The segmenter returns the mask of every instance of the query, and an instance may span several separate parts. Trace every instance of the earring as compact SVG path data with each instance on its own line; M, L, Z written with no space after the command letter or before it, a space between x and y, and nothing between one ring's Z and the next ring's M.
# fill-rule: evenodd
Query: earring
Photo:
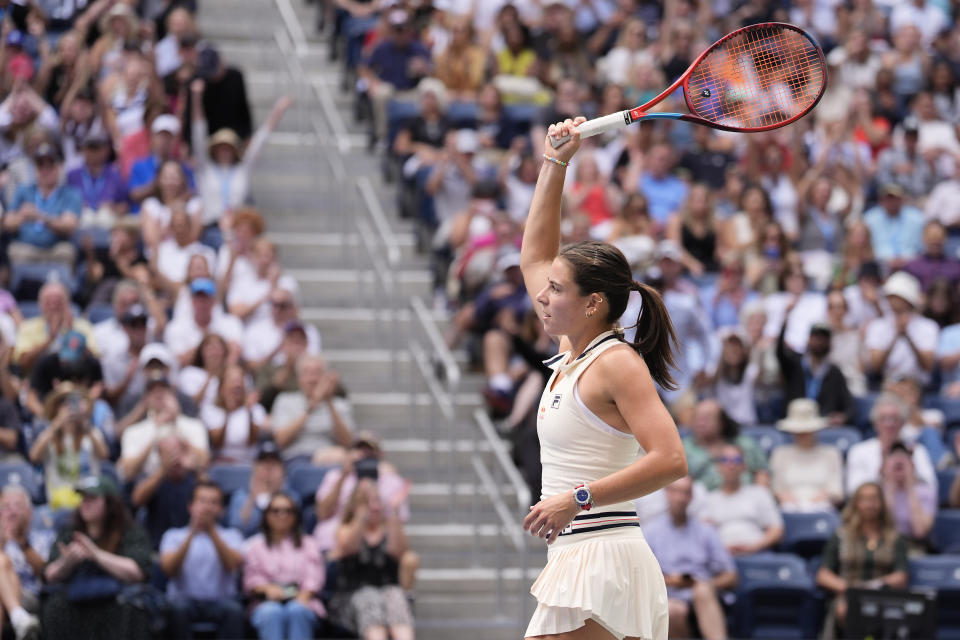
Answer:
M587 311L585 314L586 317L589 318L593 316L594 311L590 310L592 311Z

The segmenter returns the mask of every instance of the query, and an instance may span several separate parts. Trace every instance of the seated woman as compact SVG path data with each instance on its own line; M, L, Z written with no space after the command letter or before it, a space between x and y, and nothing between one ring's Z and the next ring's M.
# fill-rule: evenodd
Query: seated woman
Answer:
M269 431L269 419L263 407L259 404L255 392L248 394L244 370L238 366L228 366L224 371L216 402L212 404L205 404L201 409L201 417L209 432L211 448L216 451L215 461L237 463L252 463L256 454L256 446L262 433Z
M49 424L37 437L29 451L30 462L37 465L43 465L49 506L54 509L75 508L80 504L80 497L73 488L81 477L99 474L101 460L109 458L109 449L102 435L91 423L92 404L82 389L69 382L62 382L48 396L45 402L45 411Z
M828 420L820 416L817 401L805 398L800 398L792 401L788 407L787 417L777 422L778 429L793 436L793 443L776 447L771 454L770 465L772 489L783 511L798 512L831 511L843 501L843 462L840 452L836 447L818 444L815 433L828 425Z
M144 530L132 520L113 480L107 476L90 476L77 485L82 498L73 521L60 532L43 575L52 591L42 606L42 625L47 638L101 638L125 640L152 638L147 612L116 599L125 586L143 582L150 572L150 542Z
M739 434L739 425L726 414L716 400L708 399L699 402L695 409L691 426L692 434L683 440L688 463L689 475L701 483L710 491L720 488L722 480L718 466L715 460L726 443L736 444L743 453L745 468L741 482L747 484L769 485L769 476L763 452L751 437Z
M243 576L243 591L254 601L251 620L261 640L309 640L313 637L318 618L325 617L326 612L317 595L325 582L325 564L313 538L301 533L301 513L298 505L289 495L279 492L273 495L266 508L261 533L250 539L246 554Z
M359 634L365 640L376 640L390 637L394 640L410 640L414 639L412 614L403 590L398 584L399 562L408 545L402 522L396 513L409 492L409 488L396 494L389 504L382 504L376 486L371 479L363 479L358 484L345 511L343 520L337 531L333 557L338 560L335 594L331 601L331 613L334 620L345 628Z
M207 333L201 341L197 349L194 362L180 371L177 380L179 390L192 398L196 406L200 407L215 404L219 394L219 388L227 362L227 345L224 339L217 334Z
M834 597L830 605L822 638L835 638L838 629L842 632L847 612L845 593L851 587L874 589L889 588L906 588L908 580L907 570L908 566L906 541L897 533L892 515L885 502L882 488L876 483L868 482L857 488L843 512L843 521L826 545L821 565L816 575L817 585L832 593Z
M909 542L912 549L925 550L928 536L932 530L937 510L938 494L936 489L917 476L913 462L912 451L900 442L895 442L887 453L881 471L881 475L885 501L889 508L897 531ZM955 550L943 550L953 553Z

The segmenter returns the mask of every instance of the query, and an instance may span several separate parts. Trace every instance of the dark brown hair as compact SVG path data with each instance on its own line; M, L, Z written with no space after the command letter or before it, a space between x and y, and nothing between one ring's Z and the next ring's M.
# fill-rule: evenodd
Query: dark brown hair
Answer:
M678 385L668 369L676 367L674 352L678 344L675 330L660 294L650 286L635 281L628 262L620 250L610 244L592 241L569 244L558 253L571 267L573 278L582 296L597 292L606 296L609 311L606 320L612 324L620 318L626 309L631 291L639 291L643 303L636 325L636 341L630 344L643 358L655 382L665 389L676 389Z
M132 524L132 519L121 497L113 494L104 495L105 503L105 510L100 539L94 541L98 547L112 553L116 553L119 547L123 536L127 529ZM80 508L76 508L74 517L73 530L90 536L87 525L81 516Z
M302 515L300 505L293 497L283 491L278 491L272 495L264 512L261 524L261 531L263 534L265 542L268 547L272 546L271 537L271 531L268 522L267 514L279 497L288 500L293 508L294 520L294 524L290 533L295 547L300 549L302 542Z

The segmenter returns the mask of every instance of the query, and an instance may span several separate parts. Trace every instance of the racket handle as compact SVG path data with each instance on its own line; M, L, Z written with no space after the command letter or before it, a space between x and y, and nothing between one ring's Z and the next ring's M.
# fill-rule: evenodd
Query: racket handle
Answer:
M581 134L581 138L591 137L609 131L625 127L632 121L628 111L623 111L589 120L581 124L577 127ZM570 138L570 136L564 136L560 138L551 137L551 145L556 149L566 143Z

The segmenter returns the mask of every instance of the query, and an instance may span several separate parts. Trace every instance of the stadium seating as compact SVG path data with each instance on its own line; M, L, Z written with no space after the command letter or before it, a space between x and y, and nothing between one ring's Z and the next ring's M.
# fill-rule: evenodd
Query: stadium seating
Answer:
M33 467L25 463L6 463L0 465L0 486L15 485L20 485L29 493L34 503L39 504L43 502L44 490L43 486L39 479L37 474Z
M735 559L740 577L735 608L735 627L738 637L780 639L815 637L818 624L813 581L807 572L804 560L793 554L765 553Z
M780 544L781 551L797 554L807 559L821 555L824 546L839 523L839 518L835 513L829 512L822 513L783 513L784 527L784 537Z
M913 558L910 560L909 579L911 587L926 587L936 590L938 607L937 640L960 640L960 555L943 555Z
M949 506L949 493L958 472L958 467L952 467L936 471L937 475L939 498L939 505L942 509Z
M16 263L11 265L11 274L10 293L19 301L32 301L37 299L39 291L45 282L58 281L65 285L71 296L75 290L75 280L69 268L64 263L51 262L49 263Z
M209 474L210 480L219 486L224 492L227 497L239 488L248 488L252 471L251 466L246 464L218 464L212 466L209 470Z
M931 535L931 541L934 547L941 553L956 553L960 552L960 509L948 509L939 511L936 517Z
M862 440L862 435L860 431L853 427L846 426L844 427L832 427L818 431L816 434L817 442L821 444L830 445L837 447L845 458L849 448Z
M766 457L769 457L772 450L781 445L786 444L790 441L788 436L772 426L758 425L757 426L745 427L741 428L741 434L753 438L763 451Z

